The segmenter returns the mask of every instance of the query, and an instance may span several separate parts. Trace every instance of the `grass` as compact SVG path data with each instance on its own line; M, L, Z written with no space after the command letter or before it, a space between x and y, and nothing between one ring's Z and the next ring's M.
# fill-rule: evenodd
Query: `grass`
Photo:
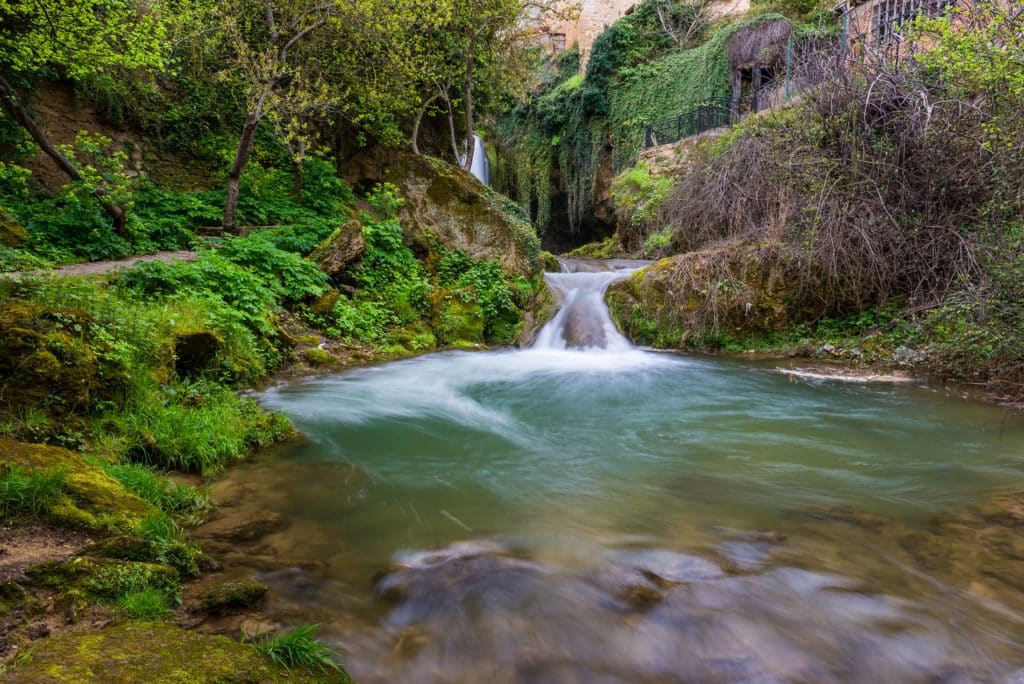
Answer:
M104 464L102 467L106 474L116 480L129 491L159 508L166 513L194 519L212 506L208 492L189 485L174 483L166 476L142 464Z
M295 628L282 634L270 637L257 637L253 644L256 649L277 665L289 670L299 668L316 673L325 674L332 672L343 674L344 670L330 658L336 653L314 638L319 625L307 625ZM348 681L347 675L343 680Z
M167 619L172 611L166 593L151 586L131 591L121 596L117 601L118 608L133 619L148 622L161 622Z
M46 514L62 495L66 482L66 476L63 470L27 470L12 465L0 481L0 513L6 518L14 518L21 517L38 518Z

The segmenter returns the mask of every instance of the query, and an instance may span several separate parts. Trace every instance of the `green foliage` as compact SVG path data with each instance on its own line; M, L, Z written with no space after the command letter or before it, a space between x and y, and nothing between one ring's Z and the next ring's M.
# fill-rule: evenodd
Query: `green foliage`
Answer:
M0 478L0 516L8 519L25 518L39 518L45 515L60 498L64 492L66 484L66 473L62 470L28 470L15 466L9 466Z
M319 625L299 626L282 634L271 637L257 637L253 643L255 648L277 665L289 670L297 668L320 674L343 673L342 668L331 659L336 653L315 639L315 635Z
M497 130L506 160L497 175L502 190L518 198L522 205L530 209L540 232L550 227L552 183L556 168L567 196L569 230L574 233L591 212L599 167L610 143L614 170L621 171L633 165L643 143L643 128L652 122L681 113L710 98L725 97L731 94L728 54L729 40L738 29L780 17L770 13L722 27L694 48L706 32L699 26L682 46L674 40L681 34L665 32L657 15L658 8L685 26L683 14L694 11L689 6L660 0L645 0L636 10L607 28L595 41L583 81L567 78L546 89L530 102L499 118Z
M449 251L437 265L438 286L457 291L459 297L465 304L478 304L484 317L484 334L487 339L498 338L503 342L511 342L504 324L514 324L521 314L521 308L528 302L530 294L529 284L520 278L521 282L509 281L497 261L476 261L463 251Z
M658 222L661 204L672 194L674 182L671 177L654 178L649 168L644 165L638 165L617 176L613 181L611 187L611 196L620 220L619 234L622 241L630 245L635 245L644 240ZM648 246L644 243L646 252L649 254L668 244L667 239L664 244Z
M163 622L171 615L172 610L165 592L153 587L144 587L129 591L119 597L116 602L117 607L132 619L147 622Z
M422 319L428 312L426 297L430 290L425 269L403 242L403 231L397 217L397 211L401 203L393 186L382 184L367 198L375 210L373 215L363 212L360 217L365 245L363 257L351 274L361 292L355 299L341 297L330 314L320 319L330 335L356 338L368 341L380 341L386 338L388 326L403 326Z

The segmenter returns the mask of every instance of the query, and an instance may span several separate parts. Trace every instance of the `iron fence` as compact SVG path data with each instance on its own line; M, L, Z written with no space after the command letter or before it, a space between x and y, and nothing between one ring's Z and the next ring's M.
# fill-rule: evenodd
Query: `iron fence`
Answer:
M679 141L711 129L729 125L735 117L732 98L713 98L705 101L677 116L647 125L645 137L645 149Z

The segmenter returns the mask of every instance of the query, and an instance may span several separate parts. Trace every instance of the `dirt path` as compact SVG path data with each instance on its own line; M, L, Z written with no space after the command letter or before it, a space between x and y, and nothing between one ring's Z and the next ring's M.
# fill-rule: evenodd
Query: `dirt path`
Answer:
M191 251L165 251L149 255L137 256L119 260L101 261L69 265L48 270L18 271L6 274L0 274L0 277L10 277L31 276L48 274L57 277L68 277L88 275L100 275L116 269L125 269L133 267L136 263L159 261L167 263L173 260L192 261L198 257L198 253Z

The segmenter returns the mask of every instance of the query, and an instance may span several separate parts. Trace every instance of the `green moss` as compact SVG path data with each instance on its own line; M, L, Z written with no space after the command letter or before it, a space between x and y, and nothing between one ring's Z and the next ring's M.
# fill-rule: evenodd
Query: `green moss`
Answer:
M266 585L252 578L245 579L229 581L214 586L204 592L200 598L202 604L207 610L223 612L231 609L248 607L260 601L269 589Z
M28 568L25 572L31 586L50 589L57 592L79 591L87 599L103 603L113 602L126 593L139 588L148 587L164 591L170 596L177 594L179 583L179 573L169 566L152 563L83 557L45 562Z
M113 684L134 684L138 682L173 682L178 684L295 682L344 681L339 673L336 679L319 679L300 671L289 672L273 664L250 646L223 637L188 631L172 625L153 623L127 623L92 632L64 635L41 642L30 662L15 667L4 679L9 682L69 682L98 681Z
M431 307L431 326L440 343L455 346L469 346L483 343L486 319L480 304L472 301L473 297L466 292L454 290L436 290L428 297Z
M18 246L28 239L28 234L25 228L15 216L2 207L0 207L0 245L13 248Z
M25 443L0 437L0 470L13 465L30 470L63 471L65 475L65 494L48 510L48 517L58 524L102 534L131 532L136 529L141 519L156 512L156 508L128 491L99 468L85 461L81 456L60 447Z
M317 366L326 365L332 362L333 358L327 351L317 348L313 348L302 351L302 355L303 359L312 366Z
M153 541L129 535L122 535L103 540L80 550L79 555L102 558L160 564L170 566L184 576L195 575L198 571L197 564L199 553L197 548L173 539L158 541Z

